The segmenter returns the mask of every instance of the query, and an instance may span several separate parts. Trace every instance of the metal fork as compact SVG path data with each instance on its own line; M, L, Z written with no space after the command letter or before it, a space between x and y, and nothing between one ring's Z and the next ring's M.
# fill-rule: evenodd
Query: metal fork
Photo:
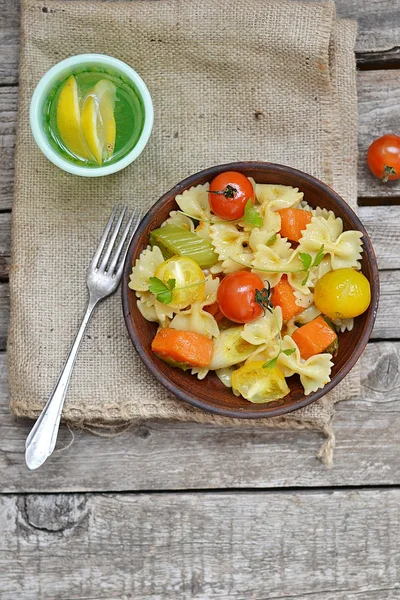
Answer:
M53 453L56 443L63 406L78 351L86 328L94 309L99 302L116 291L122 276L123 268L128 247L140 221L141 213L136 217L135 209L122 234L116 250L112 253L127 210L127 206L123 207L114 226L119 207L115 206L88 270L86 282L89 293L89 300L85 314L65 364L54 389L41 414L32 429L26 441L26 448L25 457L27 465L32 471L42 465L49 456ZM124 245L129 235L130 237L128 244Z

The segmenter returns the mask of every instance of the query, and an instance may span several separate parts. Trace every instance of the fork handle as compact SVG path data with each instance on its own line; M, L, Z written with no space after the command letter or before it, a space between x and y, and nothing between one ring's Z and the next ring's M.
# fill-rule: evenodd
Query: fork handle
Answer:
M43 410L32 429L26 441L26 448L25 455L26 463L29 469L33 470L41 466L49 456L53 453L56 443L62 410L76 358L85 330L93 311L99 300L91 297L88 303L87 309L70 351L64 367L60 374L56 385Z

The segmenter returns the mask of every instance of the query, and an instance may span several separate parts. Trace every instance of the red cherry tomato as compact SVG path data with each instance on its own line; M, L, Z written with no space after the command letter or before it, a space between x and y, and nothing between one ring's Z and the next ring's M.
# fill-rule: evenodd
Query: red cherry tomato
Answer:
M256 290L263 290L264 284L260 277L253 273L248 271L237 271L226 276L221 282L218 288L217 295L217 299L221 312L229 319L237 323L247 323L252 321L259 317L263 314L263 310L255 299Z
M254 192L252 184L248 178L241 173L233 171L226 171L216 176L211 182L208 196L210 206L213 212L220 217L226 220L235 220L243 217L246 203L250 199L254 204Z
M367 155L367 163L372 173L386 183L389 180L395 180L400 178L400 137L392 134L388 134L376 139L369 147Z

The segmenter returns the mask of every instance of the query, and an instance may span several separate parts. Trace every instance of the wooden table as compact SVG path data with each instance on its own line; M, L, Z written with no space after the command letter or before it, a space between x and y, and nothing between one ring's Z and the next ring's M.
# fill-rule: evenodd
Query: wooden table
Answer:
M360 24L357 44L359 111L359 213L373 240L381 271L381 305L372 338L362 358L362 395L337 407L335 468L328 470L314 458L323 437L307 432L276 432L151 422L132 428L113 439L99 438L87 432L61 430L59 450L39 472L29 472L24 463L24 441L32 423L15 421L8 412L6 343L9 314L8 275L18 81L19 7L15 0L0 0L0 144L2 156L0 208L0 600L67 599L152 599L284 600L308 598L318 600L390 600L400 598L400 372L400 182L384 186L370 175L365 165L365 151L374 138L388 131L400 134L400 0L336 0L339 16L356 18ZM73 436L73 445L63 452Z

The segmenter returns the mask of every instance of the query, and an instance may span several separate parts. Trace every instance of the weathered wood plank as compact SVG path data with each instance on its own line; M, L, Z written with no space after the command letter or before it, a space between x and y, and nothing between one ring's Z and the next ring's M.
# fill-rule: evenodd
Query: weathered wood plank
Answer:
M3 496L0 500L0 585L2 600L97 599L121 599L161 600L167 598L221 600L298 600L310 597L322 600L386 600L399 597L400 556L398 550L400 530L400 490L377 490L366 491L242 493L87 495Z
M74 431L74 441L67 450L62 451L71 441L71 433L62 426L56 453L38 471L30 472L24 464L24 442L33 422L13 419L8 410L7 373L5 355L0 353L0 487L0 493L70 491L178 490L182 489L302 487L400 484L400 462L398 456L400 421L400 405L398 401L400 386L400 342L370 343L360 361L363 375L360 399L343 402L337 406L335 428L337 440L334 469L328 470L314 458L323 439L321 435L308 432L261 431L257 428L222 428L189 424L149 422L132 428L117 437L98 437L83 431Z
M10 259L11 249L11 213L0 213L0 281L8 278L9 270Z
M361 206L359 209L359 216L368 232L370 236L377 256L379 269L398 269L400 265L400 206Z
M398 100L400 93L400 70L383 70L379 71L367 71L359 72L357 77L358 93L359 125L359 152L358 175L358 191L359 197L368 198L389 198L395 196L400 197L400 180L384 184L371 174L366 163L367 150L374 139L388 133L400 134L399 126L400 116L400 104Z
M18 87L4 87L0 89L0 146L2 158L0 176L0 210L10 209L12 205L13 193L14 169L14 159L17 119ZM1 37L1 26L0 28L0 39Z
M19 47L19 14L20 0L0 0L0 85L6 85L17 83L18 73Z

